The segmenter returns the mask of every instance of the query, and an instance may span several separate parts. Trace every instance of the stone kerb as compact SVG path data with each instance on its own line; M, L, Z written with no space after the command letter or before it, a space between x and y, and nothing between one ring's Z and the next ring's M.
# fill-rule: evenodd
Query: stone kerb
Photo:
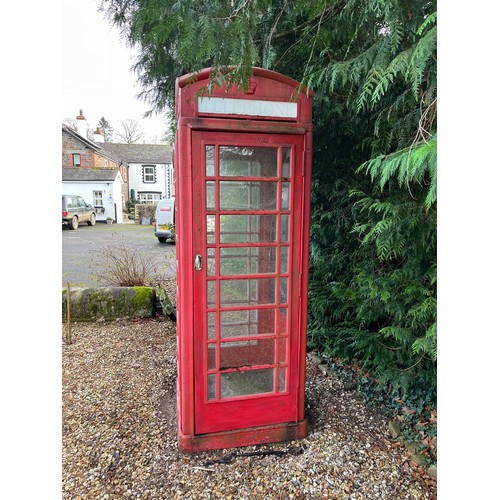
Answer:
M93 321L101 319L110 320L126 317L152 317L155 313L155 293L153 288L141 286L133 287L92 287L88 288L80 287L70 288L70 321ZM67 289L62 289L62 318L64 322L67 318Z

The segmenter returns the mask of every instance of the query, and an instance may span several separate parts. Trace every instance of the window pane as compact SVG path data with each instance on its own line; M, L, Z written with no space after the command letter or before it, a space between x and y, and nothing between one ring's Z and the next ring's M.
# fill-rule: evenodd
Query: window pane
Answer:
M207 240L207 244L214 244L216 243L215 236L215 215L207 215L206 218L206 226Z
M283 367L280 367L278 373L278 392L286 392L286 380L287 368Z
M229 280L224 280L220 281L220 306L223 307L255 305L275 304L275 293L276 279L270 278L271 279Z
M287 290L288 282L288 278L284 277L286 278L280 278L280 303L282 304L287 303L288 299L288 288Z
M277 177L277 148L246 147L221 146L219 149L219 176L260 177Z
M219 313L221 322L220 329L220 338L246 337L252 335L274 335L275 308L270 309L265 309L242 311L227 311Z
M99 207L102 206L102 192L100 191L94 191L93 196L93 203L95 207Z
M239 336L243 337L256 334L257 330L256 328L257 312L256 310L249 311L236 311L220 312L220 337L223 338L239 337Z
M206 265L207 269L207 276L215 276L216 272L216 262L215 260L216 252L214 248L211 248L207 249L207 261Z
M283 148L282 153L282 177L285 178L289 178L290 176L290 158L291 148Z
M282 207L281 205L282 210L289 210L290 206L290 202L289 198L290 194L290 188L289 190L290 183L288 182L283 182L282 185Z
M206 146L205 160L206 166L206 176L213 176L215 175L214 164L214 146Z
M289 240L289 215L281 215L281 230L280 241L283 242L288 242Z
M212 280L208 281L207 282L207 306L210 307L215 307L216 303L216 282Z
M215 370L216 368L216 344L214 343L211 343L207 344L207 369L210 370Z
M154 182L155 180L155 167L153 166L143 166L143 178L144 182Z
M210 312L208 313L207 314L207 338L211 340L216 338L216 313L214 312Z
M276 311L273 307L273 309L261 309L257 310L257 321L256 319L257 327L257 334L262 335L274 335L275 329L275 321Z
M280 271L283 275L284 274L288 273L288 261L289 247L281 247L280 252Z
M220 377L221 391L221 398L226 398L247 395L273 392L274 384L274 369L265 369L261 370L254 370L238 372L222 373Z
M233 324L221 324L220 331L220 337L223 338L243 337L247 337L250 335L256 335L257 329L256 324L246 323L237 323ZM221 319L222 321L222 316L226 313L221 313Z
M287 337L283 337L278 339L278 359L279 363L286 363L287 359Z
M207 181L206 184L206 206L207 210L215 210L215 182L213 181Z
M287 308L279 308L278 311L278 334L286 334L287 332L287 319L288 313Z
M209 374L207 378L208 378L208 395L207 395L209 400L214 400L216 397L216 375L214 374Z
M220 243L240 243L263 242L276 242L276 216L272 215L220 215Z
M247 182L243 181L239 182L233 181L220 181L220 210L276 210L277 188L277 184L273 182Z
M276 272L276 247L239 247L237 248L222 248L220 251L220 274L225 276L230 275L259 274Z
M245 366L265 365L274 364L275 359L274 355L275 343L273 338L265 338L264 339L244 341L226 342L220 344L220 370L225 370L233 368L239 368Z

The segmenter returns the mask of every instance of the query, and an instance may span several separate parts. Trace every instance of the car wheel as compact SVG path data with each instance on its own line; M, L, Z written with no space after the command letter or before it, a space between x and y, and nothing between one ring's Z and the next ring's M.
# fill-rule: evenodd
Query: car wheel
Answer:
M94 226L96 222L96 217L94 213L92 213L90 217L90 220L86 223L90 226Z
M163 237L158 237L159 242L161 243L165 243L167 240L167 238Z
M75 214L69 223L69 227L70 229L75 230L77 229L79 224L78 218Z

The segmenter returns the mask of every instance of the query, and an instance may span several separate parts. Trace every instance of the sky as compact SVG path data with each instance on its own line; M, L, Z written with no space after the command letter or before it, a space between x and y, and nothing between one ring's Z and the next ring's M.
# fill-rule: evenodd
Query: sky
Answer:
M62 5L62 99L61 119L76 118L81 108L88 124L95 130L100 117L105 117L117 133L121 128L121 122L128 119L136 119L144 129L144 141L151 142L160 137L167 128L164 117L156 115L148 119L142 117L149 109L147 103L136 98L141 89L131 69L134 61L134 53L121 38L119 31L111 26L102 13L98 13L98 0L63 0Z

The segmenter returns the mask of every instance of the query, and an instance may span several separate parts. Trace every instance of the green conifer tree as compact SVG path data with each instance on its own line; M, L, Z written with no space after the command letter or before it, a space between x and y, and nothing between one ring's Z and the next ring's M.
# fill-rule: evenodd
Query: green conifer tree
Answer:
M253 65L272 69L292 77L314 90L314 157L311 230L309 339L312 346L349 359L357 358L377 376L408 388L416 384L436 385L436 316L437 26L436 1L412 0L272 0L101 0L101 7L112 24L120 28L128 43L139 50L134 68L143 87L141 95L155 112L173 111L175 78L212 66L212 86L228 80L245 88Z

